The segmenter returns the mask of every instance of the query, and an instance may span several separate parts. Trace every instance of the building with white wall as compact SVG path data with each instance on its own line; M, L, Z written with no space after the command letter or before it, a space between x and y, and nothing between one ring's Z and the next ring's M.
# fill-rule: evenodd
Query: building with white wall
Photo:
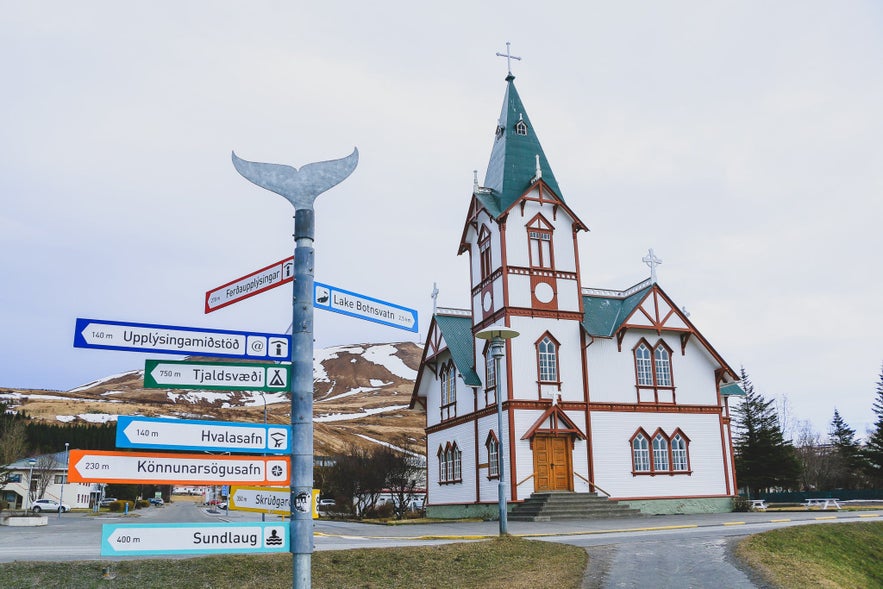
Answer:
M426 412L427 452L427 515L442 517L495 514L500 472L504 470L506 499L510 507L539 491L598 492L650 513L726 511L736 491L728 396L742 394L737 375L656 282L655 267L659 262L651 252L644 260L651 266L651 278L624 290L585 288L580 268L579 233L589 230L565 201L510 74L484 183L475 182L457 252L470 260L471 301L468 309L436 309L430 326L410 406ZM493 324L518 331L518 337L507 340L499 375L486 342L475 335ZM503 427L497 426L497 394L502 398Z

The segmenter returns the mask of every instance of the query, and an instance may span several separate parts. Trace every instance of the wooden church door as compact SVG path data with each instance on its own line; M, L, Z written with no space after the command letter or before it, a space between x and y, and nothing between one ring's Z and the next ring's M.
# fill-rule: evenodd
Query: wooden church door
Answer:
M571 438L567 436L546 435L537 433L533 439L534 470L536 491L573 491L573 476Z

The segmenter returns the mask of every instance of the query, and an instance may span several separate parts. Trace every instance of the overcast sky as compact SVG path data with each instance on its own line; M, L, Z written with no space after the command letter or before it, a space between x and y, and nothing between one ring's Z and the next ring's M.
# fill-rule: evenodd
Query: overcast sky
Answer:
M443 2L431 6L413 2L4 2L0 22L0 195L0 387L68 389L108 374L144 367L141 354L72 348L75 317L283 333L290 323L290 289L286 286L205 315L204 292L292 254L292 208L283 198L249 184L232 168L230 151L250 160L294 165L344 157L357 145L362 159L352 176L316 201L316 280L420 311L418 335L319 310L315 311L316 346L424 339L432 306L430 291L438 283L440 306L468 307L468 259L456 255L476 168L483 179L505 88L506 60L495 56L511 40L516 84L567 202L592 231L580 235L583 286L624 289L650 275L641 259L651 246L662 260L658 281L733 368L746 367L758 389L768 397L787 396L794 416L826 432L835 407L861 436L873 421L872 404L883 361L883 271L883 76L883 5L876 1L712 2Z

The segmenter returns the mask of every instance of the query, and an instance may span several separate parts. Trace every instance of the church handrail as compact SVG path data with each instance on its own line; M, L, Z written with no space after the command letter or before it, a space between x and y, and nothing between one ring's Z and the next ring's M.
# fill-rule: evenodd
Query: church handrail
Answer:
M521 485L529 480L534 477L536 473L531 473L531 474L516 484L516 487L520 487Z
M612 495L585 477L574 471L574 476L578 477L587 483L592 487L606 495L608 498Z

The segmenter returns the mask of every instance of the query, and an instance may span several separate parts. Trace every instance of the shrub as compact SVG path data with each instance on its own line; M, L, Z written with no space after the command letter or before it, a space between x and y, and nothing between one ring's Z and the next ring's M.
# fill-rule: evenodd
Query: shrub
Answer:
M741 496L736 496L733 500L733 512L747 512L751 511L751 502L748 498Z
M141 499L140 499L135 502L135 508L137 509L146 508L150 506L150 505L149 501Z
M131 511L135 509L135 503L132 501L118 500L109 504L108 509L112 512L121 512L126 511L126 506L128 506L128 510Z

